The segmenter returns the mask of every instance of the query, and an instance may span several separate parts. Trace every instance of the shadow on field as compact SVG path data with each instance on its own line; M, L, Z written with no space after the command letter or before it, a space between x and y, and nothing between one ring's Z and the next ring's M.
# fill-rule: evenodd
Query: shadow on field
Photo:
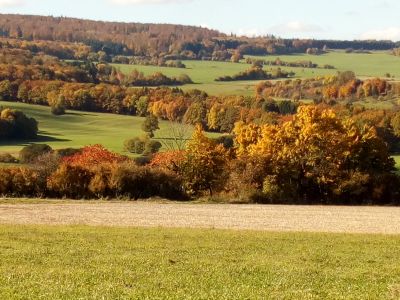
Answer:
M87 112L83 113L71 112L66 112L65 116L66 115L77 116L96 116L96 114L90 113L85 113Z
M25 146L33 144L43 143L52 142L67 142L72 141L68 139L58 138L52 136L46 135L46 132L40 132L42 133L37 136L37 138L28 140L9 140L11 139L5 140L0 142L0 146Z
M67 142L71 141L70 139L60 138L53 137L56 134L52 134L53 136L45 135L42 133L38 135L38 137L33 141L36 142Z

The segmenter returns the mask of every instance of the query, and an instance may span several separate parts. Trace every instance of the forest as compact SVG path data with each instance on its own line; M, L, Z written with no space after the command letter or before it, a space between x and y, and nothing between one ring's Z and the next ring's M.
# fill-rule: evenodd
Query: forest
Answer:
M102 52L107 56L127 55L132 56L164 57L170 59L230 60L232 56L241 55L255 55L304 53L309 49L341 49L390 50L397 47L396 43L389 41L352 41L284 39L273 36L255 38L239 37L232 35L228 36L217 31L199 27L163 24L151 24L104 22L61 17L52 17L2 14L0 20L0 37L22 39L29 42L38 40L47 41L55 41L80 43L88 47L93 53ZM65 49L64 55L71 57L72 49Z

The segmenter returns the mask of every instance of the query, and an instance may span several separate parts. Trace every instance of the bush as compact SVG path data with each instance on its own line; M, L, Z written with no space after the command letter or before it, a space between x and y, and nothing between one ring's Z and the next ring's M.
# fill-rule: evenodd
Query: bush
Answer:
M67 197L75 199L85 198L116 197L122 196L135 199L152 197L157 196L170 199L184 199L185 195L182 189L182 183L179 177L175 174L160 170L147 167L140 167L131 162L108 164L104 163L88 169L81 166L72 166L64 163L49 177L47 186L51 194L60 197Z
M68 148L63 148L65 149L61 149L55 150L55 153L62 158L72 156L81 153L82 149Z
M161 149L162 145L160 142L152 140L146 137L135 137L124 142L124 149L130 153L141 154L147 155L156 153Z
M136 165L141 166L145 166L151 163L152 157L153 156L143 155L144 156L137 157L132 160L134 161Z
M59 166L61 161L61 157L56 153L58 152L47 152L39 156L32 162L34 164L30 167L36 170L40 176L39 175L39 180L43 181L43 186L46 186L46 182L48 177L50 177L50 175L56 171Z
M62 105L57 104L52 106L51 107L51 112L52 114L57 116L62 115L66 114L65 113L65 107Z
M184 199L185 195L183 191L181 179L176 175L172 173L146 167L140 167L130 163L114 165L111 170L110 177L110 188L113 192L114 196L124 196L136 199L157 196L175 200Z
M52 148L48 145L44 144L34 144L27 146L22 149L19 154L19 159L21 163L32 163L40 156L46 153L51 152L52 152Z
M145 148L146 140L145 138L136 137L125 141L124 144L124 149L129 152L132 153L139 154L143 154Z
M193 83L192 79L186 74L181 74L180 76L179 74L178 80L177 78L178 82L179 82L183 84L189 84Z
M158 153L162 146L162 145L159 141L149 140L145 142L144 154L146 155Z
M18 160L10 154L8 153L2 153L4 154L0 154L0 163L18 163Z
M110 151L105 148L101 145L92 145L90 146L86 146L71 156L68 156L63 159L63 162L73 165L82 166L87 168L93 166L99 165L105 163L115 163L124 161L127 158L116 153Z
M49 177L47 182L47 186L48 190L58 197L67 197L76 199L83 198L88 198L92 196L88 188L91 180L93 176L93 173L87 169L81 166L72 166L64 163L60 165L56 171Z
M36 138L38 130L38 123L35 119L27 117L24 113L18 110L8 109L0 109L0 138L27 139Z
M0 168L0 195L20 197L25 196L29 197L42 196L44 188L40 183L39 178L39 174L35 170L28 168Z

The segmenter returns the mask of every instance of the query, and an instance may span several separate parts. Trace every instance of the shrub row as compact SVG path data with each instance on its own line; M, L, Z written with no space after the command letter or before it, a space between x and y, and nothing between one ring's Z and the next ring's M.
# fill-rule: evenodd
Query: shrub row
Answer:
M112 198L125 197L131 199L143 199L157 196L169 199L181 200L185 198L180 178L176 175L169 172L147 167L138 166L131 162L123 162L125 163L107 164L103 164L89 168L81 166L62 163L55 170L48 175L49 168L41 168L37 166L13 168L0 168L0 195L6 196L25 197L53 197L62 198L67 197L73 199L84 199L103 198L108 197Z

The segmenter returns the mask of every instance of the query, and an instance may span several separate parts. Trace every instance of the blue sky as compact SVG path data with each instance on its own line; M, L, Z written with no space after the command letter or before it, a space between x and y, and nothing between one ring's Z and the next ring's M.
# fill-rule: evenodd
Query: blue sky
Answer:
M283 0L279 1L259 0L0 0L0 12L7 13L33 14L77 17L97 20L135 22L168 23L196 25L217 29L223 32L250 35L273 34L284 37L322 38L337 39L385 39L400 40L400 0Z

